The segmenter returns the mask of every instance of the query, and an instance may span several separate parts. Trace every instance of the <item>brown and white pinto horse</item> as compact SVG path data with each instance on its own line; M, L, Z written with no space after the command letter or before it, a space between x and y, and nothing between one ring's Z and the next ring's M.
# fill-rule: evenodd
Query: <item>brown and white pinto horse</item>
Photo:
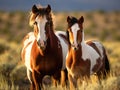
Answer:
M27 71L28 79L30 80L32 88L31 86L31 90L32 89L40 90L42 86L42 80L45 75L49 75L53 77L54 79L60 81L61 71L65 71L64 72L62 75L66 76L65 65L66 56L68 51L68 45L65 40L66 34L66 33L61 31L54 33L53 23L51 9L50 5L49 5L46 7L45 8L34 5L32 8L32 10L30 18L30 25L34 27L34 33L29 33L25 38L23 44L23 49L21 54L22 56L22 58L25 62L25 66L27 67ZM64 83L63 81L62 85ZM64 81L66 78L63 80Z
M85 42L84 38L84 34L83 25L84 19L82 15L79 19L77 19L74 17L67 16L68 28L67 30L69 42L69 47L68 54L66 58L66 67L68 71L68 77L70 85L70 90L72 87L72 89L77 87L77 79L80 78L88 77L89 78L91 74L97 74L100 79L101 75L103 76L106 76L106 72L107 74L110 70L109 63L106 53L105 49L102 44L96 41L91 41Z

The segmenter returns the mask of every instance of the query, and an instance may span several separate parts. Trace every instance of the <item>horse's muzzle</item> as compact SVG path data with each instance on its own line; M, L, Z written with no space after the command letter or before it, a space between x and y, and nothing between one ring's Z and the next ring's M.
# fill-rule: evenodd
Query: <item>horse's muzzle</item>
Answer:
M46 48L46 44L47 46L46 41L38 41L37 43L40 48L40 49L45 50Z

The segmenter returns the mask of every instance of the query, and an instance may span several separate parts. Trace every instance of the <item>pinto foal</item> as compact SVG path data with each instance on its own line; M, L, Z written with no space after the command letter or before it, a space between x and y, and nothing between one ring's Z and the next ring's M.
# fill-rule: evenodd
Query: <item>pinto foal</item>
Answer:
M91 41L85 42L84 38L84 34L83 25L84 19L82 15L79 19L77 19L74 17L70 17L68 16L67 18L68 28L67 30L69 42L69 48L68 53L66 59L66 65L68 72L68 77L70 85L70 89L75 88L77 88L77 79L80 78L87 77L89 78L91 74L92 74L96 73L100 79L101 76L106 76L106 74L110 71L109 62L106 53L105 49L101 43L96 41Z
M25 38L23 44L23 49L21 54L22 56L22 58L25 62L25 66L27 67L27 71L28 79L30 80L31 84L31 89L33 89L40 90L42 86L42 80L45 75L49 75L53 77L55 81L59 81L61 76L61 70L64 74L62 74L64 79L63 80L62 84L64 84L64 80L65 82L66 78L64 78L66 75L65 66L65 62L68 49L68 45L65 41L66 33L61 31L54 33L53 23L51 9L50 5L44 8L42 7L37 7L35 4L32 8L32 10L30 18L30 25L34 27L34 33L29 33Z

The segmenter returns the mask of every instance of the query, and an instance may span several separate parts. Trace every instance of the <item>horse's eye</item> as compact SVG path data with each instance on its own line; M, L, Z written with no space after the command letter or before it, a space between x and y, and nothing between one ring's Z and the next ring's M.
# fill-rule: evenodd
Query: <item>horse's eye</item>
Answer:
M35 20L34 25L37 25L37 22Z

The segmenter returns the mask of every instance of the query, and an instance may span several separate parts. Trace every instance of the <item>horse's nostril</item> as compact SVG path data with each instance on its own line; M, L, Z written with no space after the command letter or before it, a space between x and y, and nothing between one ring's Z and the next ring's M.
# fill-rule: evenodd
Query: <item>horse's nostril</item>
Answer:
M77 49L75 46L74 48L75 52Z

